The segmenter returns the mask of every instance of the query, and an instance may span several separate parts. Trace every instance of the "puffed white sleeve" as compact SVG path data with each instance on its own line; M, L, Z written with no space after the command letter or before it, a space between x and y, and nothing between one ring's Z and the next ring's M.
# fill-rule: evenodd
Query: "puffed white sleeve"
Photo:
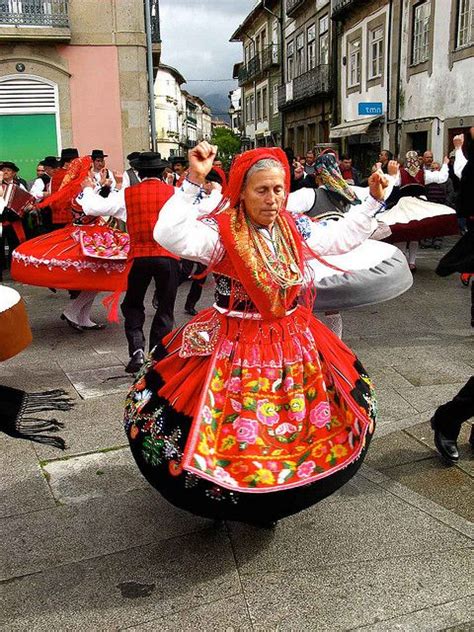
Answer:
M36 201L41 201L45 195L44 191L45 187L43 180L41 178L37 178L34 182L30 190L30 194L34 197Z
M207 265L219 251L223 252L216 224L211 220L199 219L200 215L199 202L194 195L178 190L165 204L160 211L153 235L154 239L164 248L177 256Z
M91 188L87 187L80 193L76 199L77 203L81 206L84 213L89 216L109 216L126 221L125 195L123 190L113 191L105 198L101 196Z
M462 173L468 161L467 160L461 148L455 149L455 160L453 168L456 176L461 180Z
M448 180L449 176L449 172L447 164L443 164L439 171L424 171L425 181L426 185L435 183L438 184L443 184Z
M292 213L306 213L314 207L316 198L316 191L312 188L302 188L289 194L286 206L286 210Z
M368 239L376 229L378 224L375 215L384 208L382 204L369 195L361 204L352 208L338 221L312 221L310 233L306 238L307 244L317 255L334 255L343 254L352 250Z

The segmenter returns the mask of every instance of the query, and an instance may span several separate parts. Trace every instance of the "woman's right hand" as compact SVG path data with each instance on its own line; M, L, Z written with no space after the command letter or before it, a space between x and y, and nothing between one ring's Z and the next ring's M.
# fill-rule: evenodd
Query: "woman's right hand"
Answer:
M368 178L369 189L371 196L380 201L384 201L385 191L389 185L389 181L382 172L376 171Z
M206 141L202 141L188 153L189 163L188 179L192 182L201 185L203 184L208 173L211 171L215 157L217 154L217 146L212 145Z

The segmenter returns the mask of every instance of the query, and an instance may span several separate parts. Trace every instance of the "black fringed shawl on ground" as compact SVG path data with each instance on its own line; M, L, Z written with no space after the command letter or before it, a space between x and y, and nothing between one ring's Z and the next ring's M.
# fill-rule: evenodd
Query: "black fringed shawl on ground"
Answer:
M55 419L46 419L38 414L49 411L68 411L75 405L73 401L64 390L59 389L43 392L29 393L13 388L0 385L0 431L14 438L26 439L60 448L65 450L65 442L61 437L44 433L54 432L63 427L63 423Z

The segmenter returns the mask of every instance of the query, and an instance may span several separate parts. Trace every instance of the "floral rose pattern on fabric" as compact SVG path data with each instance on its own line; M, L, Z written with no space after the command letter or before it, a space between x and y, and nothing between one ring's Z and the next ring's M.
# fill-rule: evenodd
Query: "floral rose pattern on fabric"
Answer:
M222 340L213 364L206 393L185 450L184 469L229 489L252 492L286 489L315 481L345 467L357 458L363 447L367 430L374 431L367 419L367 410L375 419L374 404L370 400L372 389L365 375L360 376L364 386L363 398L349 405L342 396L325 364L321 362L311 331L307 329L293 332L291 343L261 344L244 344L227 339Z

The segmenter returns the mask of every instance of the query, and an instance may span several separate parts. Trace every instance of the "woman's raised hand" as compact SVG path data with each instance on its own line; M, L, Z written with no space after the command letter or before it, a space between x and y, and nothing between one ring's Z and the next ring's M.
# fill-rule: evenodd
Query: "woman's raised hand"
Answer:
M381 171L376 171L370 176L368 181L370 194L376 199L382 201L384 200L385 191L389 185L389 181Z
M212 168L213 163L217 153L217 146L212 145L206 141L202 141L197 146L190 150L188 155L189 163L189 170L188 174L189 180L197 184L201 184L204 183L205 178Z

